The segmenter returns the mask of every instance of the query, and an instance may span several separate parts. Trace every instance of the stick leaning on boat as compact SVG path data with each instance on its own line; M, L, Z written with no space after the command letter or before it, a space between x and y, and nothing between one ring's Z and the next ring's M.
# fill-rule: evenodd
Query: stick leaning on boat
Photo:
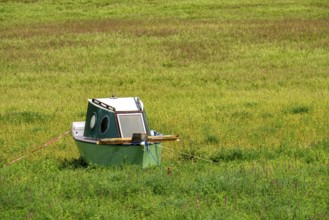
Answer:
M131 136L126 138L109 138L101 139L97 141L97 144L101 145L104 144L131 144L136 143ZM162 136L146 136L148 137L143 140L141 141L146 141L150 143L155 143L171 141L179 141L178 136L179 135L164 135Z

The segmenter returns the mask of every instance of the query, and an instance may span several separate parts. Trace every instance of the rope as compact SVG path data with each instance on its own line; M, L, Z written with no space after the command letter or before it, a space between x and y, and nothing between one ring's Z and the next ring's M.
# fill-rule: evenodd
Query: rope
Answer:
M68 130L59 136L53 139L42 145L36 149L27 154L20 157L4 165L4 167L10 166L11 165L33 154L42 149L55 142L69 134L71 130ZM175 150L162 146L165 149L173 151L180 154L184 155L204 161L212 163L218 163L211 160L199 157L179 151ZM148 142L146 140L145 144L147 151L152 157L153 159L162 171L160 163L156 159L150 150Z
M161 167L160 163L158 162L152 153L149 148L149 145L147 141L145 141L145 145L148 153L152 156L153 159L161 170L162 170Z
M4 165L6 167L11 165L21 160L22 159L27 157L42 149L55 142L69 134L71 130L69 130L59 136L53 139L42 145L38 148L25 155L22 156Z
M197 159L208 162L213 163L219 163L208 159L207 159L199 157L189 154L179 151L178 151L165 147L162 148L173 151L179 153L183 155L189 156L189 157Z

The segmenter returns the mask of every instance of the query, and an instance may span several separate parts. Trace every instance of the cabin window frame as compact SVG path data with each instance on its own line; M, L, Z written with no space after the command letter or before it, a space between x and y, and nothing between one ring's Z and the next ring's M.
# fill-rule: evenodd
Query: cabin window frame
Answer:
M134 111L130 112L117 112L116 115L117 126L120 133L120 136L123 138L126 136L124 135L125 131L123 127L122 129L122 124L120 120L120 116L128 116L137 115L139 116L139 120L141 120L142 124L143 133L147 133L147 130L144 117L143 112L139 111ZM131 136L128 137L132 137L132 134ZM137 133L136 131L135 133Z

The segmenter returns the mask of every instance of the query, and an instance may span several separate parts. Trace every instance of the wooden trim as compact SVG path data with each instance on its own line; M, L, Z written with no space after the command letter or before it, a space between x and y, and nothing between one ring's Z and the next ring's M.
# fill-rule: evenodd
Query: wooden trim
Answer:
M104 144L133 144L131 136L126 138L113 138L99 139L101 140L97 141L97 144L101 145ZM171 141L179 141L178 136L179 135L166 135L162 136L148 136L147 138L147 142L151 143L155 143Z

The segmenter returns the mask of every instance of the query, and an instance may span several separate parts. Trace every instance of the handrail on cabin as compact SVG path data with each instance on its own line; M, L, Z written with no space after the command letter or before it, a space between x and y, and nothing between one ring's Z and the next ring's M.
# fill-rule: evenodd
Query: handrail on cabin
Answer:
M92 101L94 103L100 106L108 109L114 111L116 110L115 107L109 105L105 103L93 98Z

